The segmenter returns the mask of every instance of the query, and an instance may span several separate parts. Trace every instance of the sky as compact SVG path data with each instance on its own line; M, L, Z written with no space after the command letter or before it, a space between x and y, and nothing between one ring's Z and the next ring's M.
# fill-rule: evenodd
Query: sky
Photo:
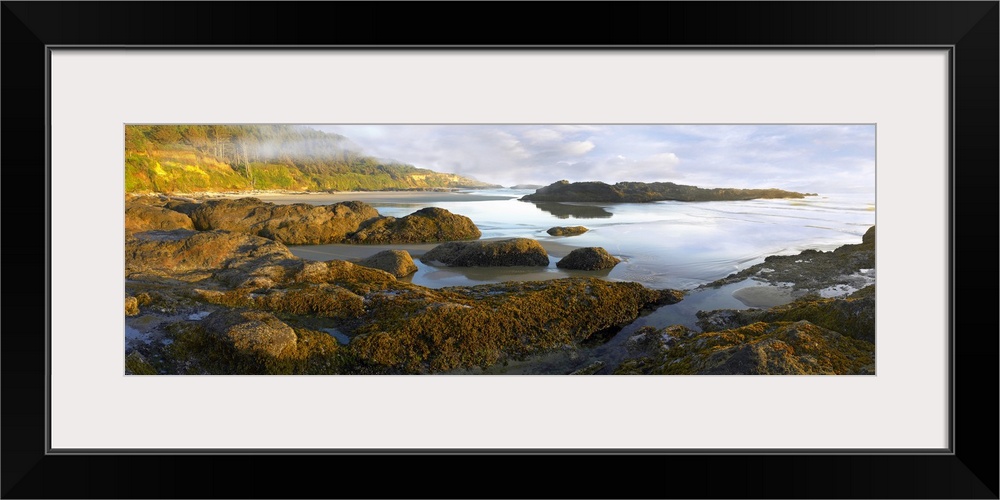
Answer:
M701 187L772 188L822 193L841 192L875 193L875 125L527 125L310 125L315 129L347 136L364 154L442 172L453 173L500 185L531 184L547 185L558 180L619 182L624 181L667 181Z

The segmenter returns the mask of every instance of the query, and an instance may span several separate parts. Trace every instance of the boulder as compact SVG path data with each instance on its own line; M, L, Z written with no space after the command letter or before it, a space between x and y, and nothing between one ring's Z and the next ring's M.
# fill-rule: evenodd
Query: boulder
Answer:
M760 375L777 374L874 374L875 346L869 342L848 337L805 320L791 322L759 322L736 328L710 332L699 332L676 326L661 330L658 343L646 341L655 332L643 332L643 337L635 336L633 342L627 344L633 357L626 359L614 372L620 374L659 374Z
M125 316L135 316L139 314L139 307L137 298L132 296L125 297Z
M424 254L420 259L426 263L440 263L450 267L482 267L505 266L547 266L549 262L548 256L544 248L535 240L524 238L516 238L504 240L478 241L464 242L450 242L439 245Z
M554 227L547 230L547 234L554 236L573 236L582 234L588 231L589 229L583 226L567 226L563 227Z
M866 244L874 245L875 243L876 235L875 226L872 226L866 231L862 237L862 244Z
M125 211L125 232L130 233L154 230L195 229L192 220L185 214L162 207L150 205L148 201L143 199L143 202L131 202Z
M279 266L296 264L301 267L300 260L293 256L284 245L268 239L246 234L221 231L207 231L201 232L181 230L137 233L125 241L125 267L126 277L137 275L149 275L174 278L186 281L195 281L229 270L249 267L262 268L266 263Z
M468 217L452 213L444 209L433 207L427 207L402 218L382 217L367 221L354 233L348 238L350 242L376 244L414 243L465 240L473 240L481 237L481 232Z
M587 247L574 250L556 264L560 268L578 270L597 270L610 269L622 261L610 255L605 249L598 247Z
M404 250L385 250L358 262L359 265L385 271L399 278L410 275L418 270L418 269L408 252Z
M305 204L277 205L254 198L208 200L191 211L191 218L196 230L223 230L257 235L287 244L296 245L339 243L349 234L357 230L363 222L379 217L377 210L363 202L351 201L321 206Z
M129 354L125 356L125 375L157 375L156 371L138 351L133 350Z
M278 357L287 351L294 351L297 340L294 330L289 326L270 313L259 311L221 310L210 315L203 320L202 324L206 332L232 344L237 350Z

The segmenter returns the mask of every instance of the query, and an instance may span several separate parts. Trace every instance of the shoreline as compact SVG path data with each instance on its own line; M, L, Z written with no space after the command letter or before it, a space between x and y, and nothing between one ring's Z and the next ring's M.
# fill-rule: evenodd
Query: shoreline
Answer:
M146 193L140 194L130 193L126 194L126 200L130 197L164 197L188 199L194 201L204 201L222 199L254 198L267 202L278 204L304 203L325 205L346 201L360 201L371 204L380 203L427 203L506 200L520 196L513 193L509 196L474 194L463 188L449 191L425 190L391 191L340 191L336 192L280 190L271 190L251 192L209 192L187 193Z

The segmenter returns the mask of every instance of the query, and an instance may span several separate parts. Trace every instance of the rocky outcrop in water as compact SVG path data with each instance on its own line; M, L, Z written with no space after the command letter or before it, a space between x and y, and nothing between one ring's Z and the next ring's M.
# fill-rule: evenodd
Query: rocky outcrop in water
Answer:
M681 326L674 326L663 330L647 329L637 331L629 340L634 352L638 351L639 355L624 362L615 370L616 374L796 375L805 374L875 374L875 352L873 344L846 336L803 320L794 322L753 323L739 328L700 333Z
M874 283L876 250L875 235L875 226L871 226L862 237L862 243L844 245L832 251L805 250L796 255L782 256L767 256L762 264L758 264L704 286L713 287L742 281L749 278L773 284L791 283L793 289L814 292L826 291L829 295L843 289L843 295Z
M844 245L830 252L808 250L792 256L771 256L760 264L709 285L716 286L752 278L763 282L788 284L806 295L790 303L765 309L698 311L699 332L678 325L661 330L641 329L625 342L631 356L617 368L615 373L634 374L874 374L876 333L874 272L875 258L875 226L866 231L860 244ZM832 294L855 288L861 288L845 296L825 297L820 293Z
M547 230L547 234L554 236L573 236L582 234L587 232L589 229L583 226L561 226L557 227L554 227Z
M597 181L572 183L562 180L537 190L534 194L525 195L521 200L537 202L610 202L614 203L631 202L680 201L728 201L779 198L801 198L814 195L775 189L748 189L720 188L706 189L685 185L680 185L670 182L621 182L611 185Z
M598 247L586 247L573 250L556 264L559 268L579 270L597 270L610 269L622 261L608 253L605 249Z
M484 267L507 266L547 266L549 262L548 256L544 248L537 241L526 238L513 238L515 239L465 242L450 242L439 245L427 252L421 257L421 261L432 265L436 263L452 267Z
M374 244L409 243L473 240L481 237L481 232L468 217L454 214L442 208L428 207L401 218L389 217L382 217L366 221L353 233L347 238L347 242Z
M874 344L876 335L875 328L875 286L871 285L844 298L823 298L815 295L811 295L798 299L791 303L765 309L699 311L697 314L699 327L704 331L717 331L741 327L760 322L766 323L807 321L818 326L833 330L847 336Z
M399 278L415 273L418 269L409 253L404 250L385 250L358 262L359 265L385 271Z

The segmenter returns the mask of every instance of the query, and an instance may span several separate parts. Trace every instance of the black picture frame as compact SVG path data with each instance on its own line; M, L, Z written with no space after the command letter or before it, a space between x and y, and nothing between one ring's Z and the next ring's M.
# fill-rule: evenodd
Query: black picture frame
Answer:
M3 133L2 165L6 168L6 229L10 243L2 248L7 264L28 270L30 278L18 277L4 296L6 330L2 336L2 494L4 498L154 498L469 497L912 498L998 498L997 326L991 310L978 311L979 298L995 304L998 147L998 28L999 2L675 2L558 3L553 10L513 3L139 2L2 2L2 7ZM952 262L952 445L949 453L919 454L636 454L440 453L332 455L316 454L47 454L46 428L47 332L49 270L49 201L37 194L47 183L47 47L169 46L219 47L344 46L463 46L716 47L950 47L952 76L951 258ZM569 10L585 21L568 23L558 13ZM566 469L581 472L580 477L565 477ZM635 416L648 423L656 416Z

